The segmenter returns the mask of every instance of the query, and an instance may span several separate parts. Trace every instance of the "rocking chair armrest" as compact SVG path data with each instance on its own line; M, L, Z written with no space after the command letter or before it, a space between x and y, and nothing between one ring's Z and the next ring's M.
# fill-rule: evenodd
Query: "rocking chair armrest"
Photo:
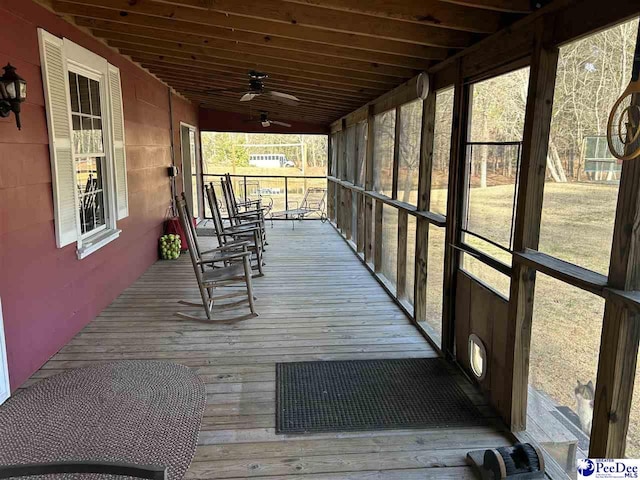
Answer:
M213 263L224 262L231 260L238 259L251 256L251 252L245 250L241 252L231 253L224 255L219 256L215 258L198 261L196 265L208 265Z
M225 247L229 247L230 250L235 248L242 247L247 247L247 248L251 246L251 242L247 240L235 240L225 244Z
M244 218L248 218L261 216L263 214L262 210L247 210L249 211L242 212L238 212L235 216L235 217Z
M262 220L258 219L254 220L247 219L236 225L225 228L225 231L232 232L239 229L241 230L249 228L257 228L262 226Z
M229 243L219 247L201 252L201 255L205 255L213 253L221 252L242 246L248 246L250 242L244 241L236 241L238 242Z
M239 206L243 206L259 204L261 203L261 200L247 200L249 201L237 202L238 207Z
M233 230L229 232L225 232L223 235L230 237L234 237L243 234L255 232L260 232L262 231L261 227L257 226L252 226L244 227L240 228L234 229Z

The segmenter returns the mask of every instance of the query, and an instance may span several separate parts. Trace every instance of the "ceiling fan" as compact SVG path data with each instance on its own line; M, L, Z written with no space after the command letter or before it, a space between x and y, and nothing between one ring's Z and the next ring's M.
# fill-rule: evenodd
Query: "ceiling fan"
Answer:
M240 100L242 102L247 102L252 100L257 97L262 96L268 97L281 103L292 106L296 106L299 104L300 100L293 95L272 90L265 89L264 82L269 76L265 73L252 70L248 72L249 78L249 90L247 91L243 89L214 89L206 90L206 93L223 92L231 92L242 93Z
M260 111L260 119L248 119L244 122L251 123L260 123L263 127L267 128L273 125L277 125L289 128L291 124L279 121L273 120L268 119L268 112L264 111Z

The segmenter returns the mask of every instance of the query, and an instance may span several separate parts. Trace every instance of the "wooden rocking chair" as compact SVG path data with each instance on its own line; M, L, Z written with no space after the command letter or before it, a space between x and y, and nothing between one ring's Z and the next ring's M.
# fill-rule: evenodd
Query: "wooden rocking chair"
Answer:
M227 173L221 180L221 183L230 223L233 226L239 226L243 224L259 222L263 239L263 244L266 245L265 212L269 209L262 207L261 200L238 202L235 195L230 174ZM243 207L243 211L239 210Z
M205 185L205 192L212 214L215 231L219 246L226 246L246 244L247 249L252 252L255 257L256 262L255 267L259 272L258 276L264 275L263 268L263 238L261 232L261 228L258 222L252 223L247 223L237 226L233 226L225 227L221 215L217 198L213 184Z
M176 196L176 203L184 234L186 238L190 256L203 303L197 303L182 301L178 303L187 306L205 308L206 319L199 316L178 312L176 316L192 320L214 320L213 315L216 311L228 310L248 303L251 313L243 316L216 320L223 322L239 321L257 316L255 308L252 284L252 272L249 259L251 254L247 249L245 244L241 246L242 250L238 251L239 243L229 244L207 251L200 251L195 233L195 229L188 211L186 199ZM214 290L219 287L236 284L244 283L246 287L246 294L247 298L236 302L220 304L217 301L246 295L244 292L235 292L214 296ZM210 265L211 269L204 268Z

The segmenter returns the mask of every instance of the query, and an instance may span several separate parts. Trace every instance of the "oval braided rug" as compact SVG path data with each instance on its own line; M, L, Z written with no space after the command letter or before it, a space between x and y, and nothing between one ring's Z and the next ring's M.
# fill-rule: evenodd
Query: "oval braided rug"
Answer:
M10 398L0 409L0 464L33 463L70 460L101 460L168 467L168 478L172 480L181 479L187 471L196 449L200 426L206 402L205 387L200 378L188 367L168 362L144 361L125 361L97 365L65 372L43 380ZM105 478L104 475L84 474L65 478Z

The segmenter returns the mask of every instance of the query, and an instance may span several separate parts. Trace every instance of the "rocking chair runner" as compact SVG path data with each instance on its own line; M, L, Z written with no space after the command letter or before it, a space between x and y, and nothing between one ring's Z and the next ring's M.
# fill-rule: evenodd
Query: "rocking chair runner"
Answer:
M212 213L215 232L219 245L224 246L242 244L246 244L248 250L255 254L256 266L259 272L259 276L263 276L263 239L260 225L257 222L253 224L249 223L238 226L231 226L225 228L219 208L217 198L213 184L205 185L205 193Z
M256 317L251 275L251 269L249 258L251 254L246 248L246 244L242 245L242 250L238 252L238 244L229 244L210 250L201 252L197 244L197 239L190 221L186 200L176 196L176 203L189 250L191 260L203 303L196 303L184 301L178 302L184 305L204 308L207 320L213 320L213 314L217 311L229 309L248 303L251 313L240 317L223 319L219 321L236 321ZM246 287L246 299L231 303L217 304L218 301L235 297L244 296L245 292L236 292L214 296L214 290L218 287L235 284L244 283ZM201 317L179 312L175 316L193 320L204 320ZM206 265L214 267L219 264L219 268L205 269ZM203 257L203 255L215 255L209 258Z

